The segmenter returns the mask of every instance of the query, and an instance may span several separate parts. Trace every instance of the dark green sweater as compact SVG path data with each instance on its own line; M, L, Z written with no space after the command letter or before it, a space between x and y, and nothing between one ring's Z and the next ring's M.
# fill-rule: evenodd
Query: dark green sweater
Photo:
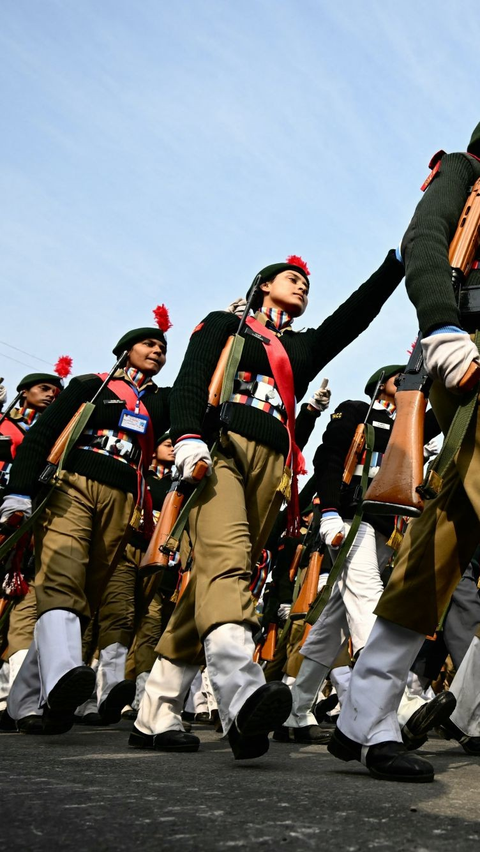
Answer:
M396 260L394 251L390 251L380 268L329 317L317 328L308 329L302 332L285 331L281 337L282 343L289 356L293 371L296 397L299 401L305 394L309 384L324 366L365 330L403 278L404 267ZM172 390L171 403L171 436L174 441L186 434L203 434L202 425L207 402L209 383L226 339L238 329L239 320L235 315L224 312L212 312L196 328L192 336L179 373ZM240 404L232 404L229 429L248 438L265 444L286 455L288 448L287 431L280 421L258 409ZM263 344L252 336L246 335L243 353L238 370L272 376Z
M405 263L407 292L417 311L420 329L424 337L437 326L454 325L463 327L451 282L451 270L448 255L449 246L457 227L458 221L471 188L480 174L480 162L467 154L455 153L443 157L439 171L418 204L402 242L402 255ZM474 270L469 277L469 283L480 284L480 272Z
M38 478L45 467L47 458L56 440L82 403L91 400L103 381L94 373L72 378L67 387L49 407L29 430L17 452L11 471L7 492L25 495L34 496L39 488ZM135 469L126 463L99 452L73 448L64 465L65 469L127 492L137 494L137 475ZM141 399L148 411L152 422L155 438L160 438L169 426L169 408L170 388L158 388L153 382ZM117 429L120 415L125 405L107 386L96 401L95 409L88 423L87 429Z

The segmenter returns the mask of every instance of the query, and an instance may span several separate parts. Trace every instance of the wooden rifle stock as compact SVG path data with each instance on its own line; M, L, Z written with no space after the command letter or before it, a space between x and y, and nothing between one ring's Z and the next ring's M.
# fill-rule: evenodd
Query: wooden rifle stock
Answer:
M291 563L289 569L289 578L290 582L294 582L300 562L305 551L305 545L300 543L297 546Z
M270 662L274 659L277 641L278 631L278 624L272 621L268 626L266 634L256 646L253 656L253 661L258 663L261 662Z
M168 565L170 552L166 546L173 527L187 495L193 489L191 485L180 480L175 482L164 501L159 520L156 525L147 550L142 559L139 569L140 576L146 576L159 570ZM204 461L198 461L195 467L192 476L197 483L205 476L208 466Z
M424 422L426 406L426 395L420 390L407 390L396 394L396 417L380 469L367 489L364 501L364 511L370 514L398 514L413 517L419 516L423 509L423 500L416 490L423 478L423 466Z
M365 426L363 422L356 427L354 436L344 463L344 472L342 478L342 483L349 486L356 468L360 461L365 448L366 439L365 434Z
M452 269L460 271L463 277L467 276L470 270L480 243L480 177L475 183L465 205L459 220L456 231L449 248L449 261Z
M324 553L316 550L311 554L308 566L300 592L290 611L290 620L297 620L305 617L313 600L317 594L318 584L322 562L324 557Z
M48 463L58 466L58 464L62 456L68 442L70 435L75 427L85 407L85 403L82 403L60 435L57 439L47 459Z

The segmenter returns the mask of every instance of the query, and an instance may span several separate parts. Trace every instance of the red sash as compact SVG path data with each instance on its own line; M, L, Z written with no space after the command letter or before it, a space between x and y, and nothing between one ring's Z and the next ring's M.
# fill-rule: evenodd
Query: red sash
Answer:
M151 463L155 447L155 439L150 414L129 383L122 379L111 379L107 386L120 400L124 400L128 409L134 412L138 407L139 413L147 417L147 428L145 434L135 433L141 450L141 460L137 474L138 489L137 498L137 505L142 506L144 513L144 520L143 527L146 535L151 535L153 531L152 503L150 491L145 486L145 477ZM102 381L106 380L108 373L97 374Z
M7 418L0 424L0 433L11 438L11 446L10 448L12 459L14 459L18 448L25 436L26 432L18 425L13 421Z
M269 344L263 343L278 393L283 403L287 417L286 427L289 439L289 449L285 464L292 470L291 495L288 505L287 520L288 535L297 535L299 527L298 475L306 473L304 457L295 441L295 397L293 372L288 355L279 337L252 316L245 321L249 327L263 337L267 337Z

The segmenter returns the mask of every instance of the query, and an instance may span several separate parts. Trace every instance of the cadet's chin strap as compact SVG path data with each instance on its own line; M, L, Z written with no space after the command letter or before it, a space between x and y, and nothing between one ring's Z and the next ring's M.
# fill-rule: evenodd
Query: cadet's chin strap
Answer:
M18 529L9 536L0 548L0 561L11 550L28 529L30 529L47 504L53 490L57 484L59 476L68 454L82 433L91 415L95 409L95 405L87 401L70 435L61 458L55 475L45 495L30 517L21 524Z
M306 624L313 625L320 616L328 601L334 584L340 575L347 557L358 531L363 514L363 499L360 499L349 531L340 548L334 563L329 573L327 582L312 604L305 620ZM368 487L368 477L375 439L374 428L369 424L365 424L365 435L366 439L365 450L365 457L360 486L362 497Z

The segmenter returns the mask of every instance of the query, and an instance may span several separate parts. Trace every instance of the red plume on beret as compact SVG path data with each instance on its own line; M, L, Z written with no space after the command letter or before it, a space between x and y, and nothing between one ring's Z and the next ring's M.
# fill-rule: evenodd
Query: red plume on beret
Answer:
M292 255L286 258L286 262L293 265L297 266L303 269L307 276L311 274L306 263L300 256Z
M61 378L65 378L70 375L72 369L73 361L70 356L60 356L54 368L55 373Z
M164 334L167 330L173 326L170 320L168 311L165 305L163 304L157 306L153 311L154 317L157 325Z

